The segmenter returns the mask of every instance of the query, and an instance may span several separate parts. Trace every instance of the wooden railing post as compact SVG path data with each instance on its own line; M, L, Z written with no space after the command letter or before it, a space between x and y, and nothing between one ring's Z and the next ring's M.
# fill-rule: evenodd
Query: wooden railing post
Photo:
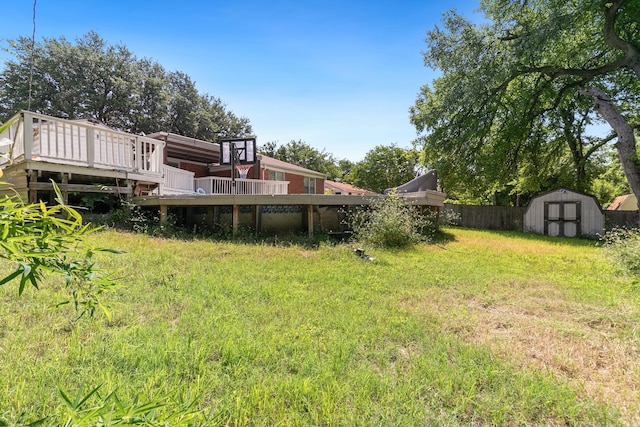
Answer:
M86 127L86 140L87 160L89 168L94 166L95 152L95 133L93 127Z
M26 161L32 160L33 142L33 119L31 115L27 113L23 113L23 117L24 141L24 157Z
M143 159L142 146L143 145L138 137L135 138L134 158L135 162L135 166L134 167L136 171L142 171L142 163Z

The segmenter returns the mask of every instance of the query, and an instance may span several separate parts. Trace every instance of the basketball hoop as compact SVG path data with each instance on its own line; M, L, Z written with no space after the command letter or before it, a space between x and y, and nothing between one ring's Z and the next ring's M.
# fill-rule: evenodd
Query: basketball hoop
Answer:
M247 177L249 169L251 169L252 165L240 165L236 164L235 167L239 174L241 179L247 179Z

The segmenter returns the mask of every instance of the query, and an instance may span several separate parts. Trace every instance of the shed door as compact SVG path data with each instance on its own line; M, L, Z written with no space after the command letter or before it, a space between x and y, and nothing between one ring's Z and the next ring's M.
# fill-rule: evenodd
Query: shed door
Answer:
M581 205L580 201L573 201L569 202L544 202L544 234L552 236L559 236L574 237L580 234L580 227Z

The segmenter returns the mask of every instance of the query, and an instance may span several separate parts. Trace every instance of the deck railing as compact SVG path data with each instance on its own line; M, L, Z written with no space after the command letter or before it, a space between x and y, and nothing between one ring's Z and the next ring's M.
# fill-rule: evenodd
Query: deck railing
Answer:
M164 181L160 186L159 192L161 195L182 194L194 193L194 178L195 174L193 172L181 169L166 165L163 165Z
M105 169L113 169L155 176L162 176L164 142L159 140L117 131L103 126L55 118L31 112L23 111L11 119L12 123L0 136L0 141L4 141L3 147L9 146L7 158L0 158L0 163L37 160Z
M255 180L257 179L235 179L235 194L233 190L231 178L210 176L195 179L195 183L196 191L201 192L197 189L201 189L204 194L225 194L278 195L287 194L289 181Z

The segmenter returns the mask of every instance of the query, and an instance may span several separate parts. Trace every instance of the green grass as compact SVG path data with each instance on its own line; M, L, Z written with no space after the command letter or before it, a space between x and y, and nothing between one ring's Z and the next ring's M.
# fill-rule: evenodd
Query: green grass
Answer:
M320 245L317 249L162 239L109 231L92 236L99 245L128 251L123 255L102 256L100 265L119 270L125 284L113 298L113 321L100 317L75 321L72 308L49 308L64 297L60 285L52 282L18 297L14 283L0 287L0 421L31 421L53 413L53 419L63 419L64 409L58 388L73 395L83 385L87 390L101 384L103 393L117 390L122 402L168 395L172 408L196 398L203 425L583 425L632 424L640 421L639 362L640 298L632 280L616 272L591 241L537 237L520 234L448 229L449 239L403 251L372 251L375 262L362 261L345 245Z

